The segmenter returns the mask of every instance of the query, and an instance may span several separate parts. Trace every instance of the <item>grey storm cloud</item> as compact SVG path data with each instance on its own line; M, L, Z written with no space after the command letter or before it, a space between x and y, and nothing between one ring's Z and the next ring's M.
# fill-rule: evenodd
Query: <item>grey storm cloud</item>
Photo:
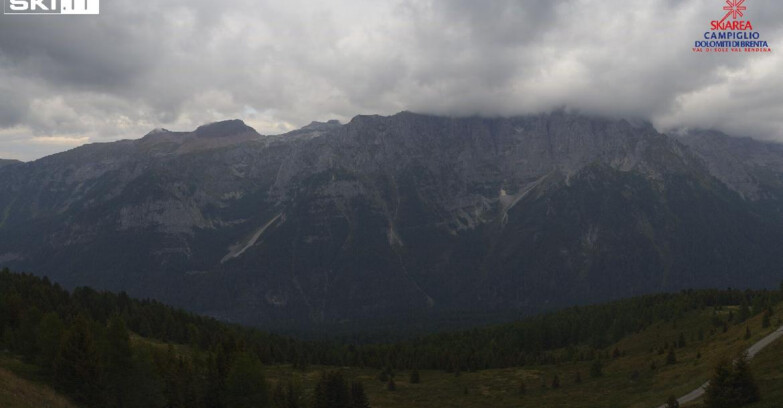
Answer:
M267 134L285 132L314 120L341 119L368 113L390 114L402 110L449 115L517 115L565 108L588 113L650 120L661 130L680 128L714 128L736 135L783 141L783 61L778 50L783 46L783 9L773 0L747 0L747 17L773 48L772 54L695 54L690 49L709 27L709 21L722 18L722 0L389 0L337 1L179 0L159 1L103 0L100 16L0 16L0 157L31 159L86 143L139 137L153 128L190 129L205 122L238 117Z

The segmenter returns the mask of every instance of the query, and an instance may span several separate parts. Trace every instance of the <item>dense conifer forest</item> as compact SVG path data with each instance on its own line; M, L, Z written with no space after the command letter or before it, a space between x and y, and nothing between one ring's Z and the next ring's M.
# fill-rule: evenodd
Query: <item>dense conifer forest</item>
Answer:
M369 406L362 384L343 377L339 370L325 370L314 391L305 394L297 383L271 382L264 378L263 365L289 364L298 369L316 366L377 368L382 375L398 370L413 370L410 383L419 383L418 369L454 372L576 361L593 361L590 376L600 377L602 361L622 355L622 351L608 347L624 337L663 321L672 323L691 310L715 310L711 324L714 331L724 330L727 324L740 324L751 316L764 312L765 325L770 323L771 306L782 299L779 291L705 290L646 296L596 306L575 307L506 324L451 333L433 334L401 342L364 344L359 341L302 341L197 316L153 301L132 299L124 293L116 294L81 287L69 292L45 278L13 273L6 269L0 272L0 347L40 368L49 384L85 407L362 407ZM682 347L687 340L683 336L672 342L667 359L676 364L675 347ZM734 314L716 313L728 305L739 305ZM553 378L552 387L560 384L560 378ZM386 380L393 387L393 375Z

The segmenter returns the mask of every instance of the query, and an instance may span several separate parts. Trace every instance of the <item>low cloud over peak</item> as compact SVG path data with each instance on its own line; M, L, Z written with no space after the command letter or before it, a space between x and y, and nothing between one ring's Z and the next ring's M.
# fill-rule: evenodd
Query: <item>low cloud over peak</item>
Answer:
M404 110L433 114L507 116L564 108L585 113L650 120L661 130L676 128L714 128L738 135L783 141L783 61L778 51L783 45L783 9L773 0L748 0L746 17L771 45L773 53L700 55L691 51L694 41L701 39L711 20L722 18L722 0L655 1L631 0L474 1L470 0L260 1L255 0L138 2L118 0L103 2L100 16L1 16L0 25L0 157L31 159L69 148L82 141L103 141L139 137L154 128L191 129L205 123L236 116L263 134L281 133L317 121L337 118L345 122L357 114L389 114Z

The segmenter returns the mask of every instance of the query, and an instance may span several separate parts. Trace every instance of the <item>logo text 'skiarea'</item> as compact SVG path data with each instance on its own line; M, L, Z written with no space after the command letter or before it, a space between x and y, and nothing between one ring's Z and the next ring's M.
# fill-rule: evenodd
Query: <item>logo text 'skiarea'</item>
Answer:
M95 15L99 14L100 4L100 0L3 0L3 14L39 15L41 14L48 15L75 15L80 14Z

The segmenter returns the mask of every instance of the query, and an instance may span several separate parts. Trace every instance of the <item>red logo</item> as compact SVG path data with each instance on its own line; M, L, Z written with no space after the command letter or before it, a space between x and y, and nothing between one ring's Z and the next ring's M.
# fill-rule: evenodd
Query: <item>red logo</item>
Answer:
M747 0L726 0L726 4L723 8L726 12L725 16L719 21L715 20L711 22L711 30L715 31L716 30L725 31L729 30L740 31L750 31L754 30L750 21L737 21L739 17L744 17L744 12L748 8L742 4ZM733 21L726 21L730 16Z
M756 31L746 15L747 7L743 5L747 0L722 0L726 5L722 6L725 13L722 19L710 21L710 31L703 32L703 40L694 41L693 52L702 53L768 53L772 52L768 42L762 39L760 33Z
M726 0L727 6L724 6L723 9L728 11L721 21L722 22L726 20L730 15L735 21L739 17L744 17L743 11L747 10L747 7L741 5L746 1L744 0Z

